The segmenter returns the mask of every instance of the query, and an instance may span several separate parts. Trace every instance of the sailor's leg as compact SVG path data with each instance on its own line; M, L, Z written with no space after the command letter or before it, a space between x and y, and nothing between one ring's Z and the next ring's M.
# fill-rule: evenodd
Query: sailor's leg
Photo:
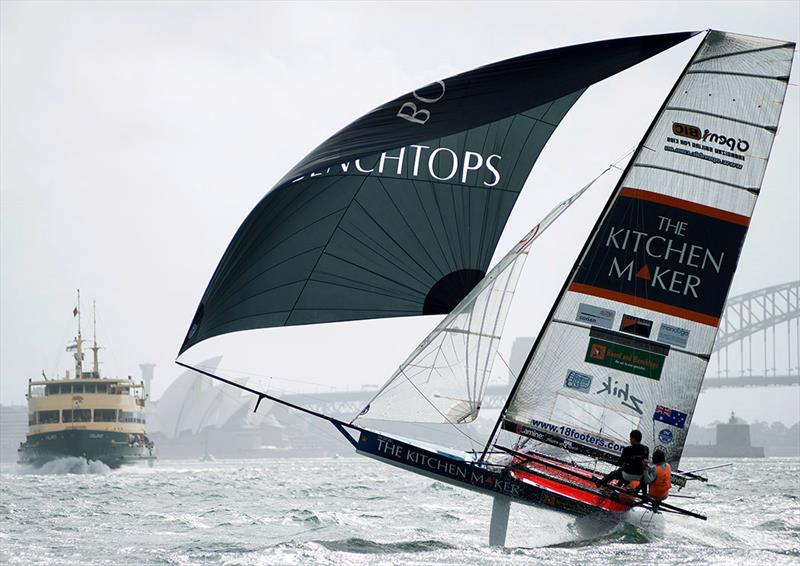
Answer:
M622 479L622 469L618 469L613 471L607 475L601 480L596 480L595 482L597 486L607 485L611 481L615 479L621 481Z
M511 499L507 497L498 495L493 497L493 502L490 526L489 541L490 546L504 546L506 538L510 509Z

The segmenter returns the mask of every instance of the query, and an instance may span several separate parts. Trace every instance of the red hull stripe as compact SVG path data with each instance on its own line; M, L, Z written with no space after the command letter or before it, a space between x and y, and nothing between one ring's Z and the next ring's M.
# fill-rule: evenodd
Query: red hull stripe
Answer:
M575 485L573 487L555 479L549 479L536 473L526 473L524 469L520 470L515 470L514 474L521 480L534 484L547 490L604 510L615 512L624 512L631 508L633 504L613 500L598 494L586 492L586 489L596 489L593 474L589 471L560 464L560 466L572 469L572 473L567 473L555 467L549 466L545 457L539 457L541 461L526 462L525 466L533 472L537 471L558 477Z

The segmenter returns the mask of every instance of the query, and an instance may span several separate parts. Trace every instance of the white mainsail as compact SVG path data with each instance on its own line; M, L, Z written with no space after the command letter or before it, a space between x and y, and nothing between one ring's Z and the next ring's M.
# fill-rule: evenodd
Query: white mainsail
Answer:
M642 430L645 444L663 449L669 461L679 462L739 254L761 186L785 96L795 44L711 30L705 38L650 129L587 244L532 353L501 420L504 430L608 459L619 453L633 427Z

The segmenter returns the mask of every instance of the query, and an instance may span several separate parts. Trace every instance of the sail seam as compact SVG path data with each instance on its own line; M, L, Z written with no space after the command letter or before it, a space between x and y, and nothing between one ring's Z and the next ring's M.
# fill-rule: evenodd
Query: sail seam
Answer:
M634 164L633 167L638 168L644 168L660 170L712 182L722 185L741 190L743 190L755 195L759 194L760 189L756 188L748 187L700 175L666 167L650 164Z
M790 48L794 49L795 43L785 43L777 45L741 51L730 53L711 56L695 60L692 64L692 66L702 62L735 56L776 49Z
M384 296L399 300L407 301L414 304L419 299L404 297L391 290L373 284L369 285L363 284L349 284L330 280L316 279L312 279L314 282L349 289L353 289ZM325 272L319 274L342 279L347 282L356 283L360 282L342 276ZM324 310L332 310L334 309L328 308Z
M432 280L435 281L436 277L432 274L422 265L417 261L414 258L391 234L386 231L380 223L361 202L355 200L353 204L358 206L362 211L380 230L383 235L411 260L410 266L416 265L420 270ZM417 277L410 274L411 270L403 265L404 272L422 285L426 284ZM403 261L404 264L407 261L398 256L397 261ZM371 238L371 240L377 243L377 239ZM388 249L386 252L391 253Z
M437 231L434 227L430 216L428 212L428 208L424 205L419 193L419 189L417 185L417 181L413 180L411 182L416 197L425 218L431 231L431 233L434 237L433 239L436 244L437 245L443 259L447 265L448 272L456 270L450 263L450 259L447 255L439 237L437 237ZM441 227L443 232L447 232L442 222Z
M788 76L778 76L760 75L749 73L745 73L729 71L709 70L693 70L686 73L688 74L707 74L726 75L742 77L762 79L782 81L788 81Z
M393 283L401 287L403 287L413 292L423 294L419 290L395 280L391 279L372 270L368 269L363 266L357 264L344 258L340 257L329 252L326 254L330 257L351 265L357 268L372 274L380 278ZM313 279L313 274L309 277L309 281Z
M378 182L394 208L403 220L408 230L413 236L420 248L422 248L428 258L431 262L431 265L437 265L430 253L428 253L428 248L421 242L417 233L408 222L406 216L397 204L381 178L379 176ZM415 262L427 273L429 277L435 281L436 277L421 265L417 262Z
M709 112L701 110L682 107L669 106L664 110L678 111L699 114L730 121L754 127L765 129L771 132L776 131L776 126L764 125L746 121L729 116Z
M327 249L334 237L344 217L346 216L347 212L344 213L337 223L336 227L332 230L326 243L319 255L314 265L310 271L303 287L297 295L284 322L284 326L290 321L292 314L299 303L308 285L310 279L325 254ZM345 209L349 209L356 200L357 197L363 188L367 178L365 177L354 193Z
M352 227L359 232L360 237L344 228L340 227L339 229L342 233L363 246L375 254L375 256L384 262L389 263L404 270L407 275L422 285L426 284L418 278L412 275L405 266L400 258L395 255L376 239L371 237L362 230L358 230L357 226ZM330 273L327 275L333 275L347 280L349 278L339 275ZM379 248L381 252L374 248Z
M270 221L285 214L288 219L304 211L312 202L326 194L328 190L335 186L342 179L332 179L329 184L307 191L311 194L294 202L287 195L277 195L273 213L269 217ZM265 226L258 231L258 235L241 253L254 253L258 250L260 243L267 240L279 227L273 222L265 222ZM220 279L226 280L231 277L236 277L234 270L238 268L238 263L235 262L225 266L224 273L220 273ZM321 218L314 220L306 226L298 229L296 233L312 226L322 220L342 209L326 214ZM284 242L291 238L294 234L290 234L267 250L263 251L263 255L270 253ZM234 291L219 295L220 299L227 299ZM247 270L241 274L242 278L247 275ZM211 300L212 295L207 298Z

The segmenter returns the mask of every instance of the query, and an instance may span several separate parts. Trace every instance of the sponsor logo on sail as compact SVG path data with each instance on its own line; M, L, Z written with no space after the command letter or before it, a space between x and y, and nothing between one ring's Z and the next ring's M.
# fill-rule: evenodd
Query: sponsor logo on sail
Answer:
M408 146L336 165L293 179L292 184L304 179L330 175L375 175L406 178L416 178L433 182L439 181L474 186L495 187L501 182L500 162L503 156L497 154L485 155L479 151L455 150L444 146L434 147L418 144Z
M422 107L422 105L428 106L436 103L443 99L447 90L444 81L439 80L426 86L416 90L411 93L413 100L407 100L400 106L396 116L413 124L424 125L431 118L431 110L427 108Z
M636 317L628 314L624 314L620 326L620 330L627 333L647 338L649 337L652 328L653 322L649 320Z
M705 129L702 137L702 141L716 144L728 147L730 151L737 151L745 154L751 146L747 140L724 135Z
M568 388L578 391L588 393L591 387L593 376L572 370L568 370L564 385Z
M594 364L614 369L658 381L660 379L665 357L664 355L659 354L594 338L590 338L589 346L586 354L585 361Z
M595 393L599 395L603 394L610 395L617 398L621 401L621 405L631 409L641 415L643 414L642 407L643 400L637 397L630 392L630 387L628 383L620 384L618 380L612 380L612 376L608 376L603 383L603 388Z
M658 405L653 416L653 420L661 422L677 428L683 429L688 416L687 414L664 406Z
M690 331L687 329L662 323L659 328L657 340L664 343L681 348L686 348L687 346Z
M662 429L659 433L658 437L660 441L664 444L669 444L673 442L673 432L668 429Z
M702 133L701 129L696 126L685 124L677 123L673 123L672 127L672 131L675 135L692 139L699 140L702 138Z
M748 140L723 134L706 129L701 130L701 128L693 125L678 123L673 123L672 128L672 133L677 136L693 139L728 147L729 151L737 151L741 153L746 153L750 148L750 144Z
M620 453L624 447L617 441L593 433L563 425L558 425L553 423L531 419L527 425L508 420L503 421L503 429L549 443L565 447L571 447L573 441L580 444L595 447L603 451L610 451L616 453Z
M749 221L748 217L656 193L639 189L623 188L582 262L570 290L641 307L711 326L718 325L728 288L734 272Z
M595 326L612 329L615 316L615 311L609 309L598 307L584 303L580 303L578 309L578 313L576 317L576 321L586 323Z

